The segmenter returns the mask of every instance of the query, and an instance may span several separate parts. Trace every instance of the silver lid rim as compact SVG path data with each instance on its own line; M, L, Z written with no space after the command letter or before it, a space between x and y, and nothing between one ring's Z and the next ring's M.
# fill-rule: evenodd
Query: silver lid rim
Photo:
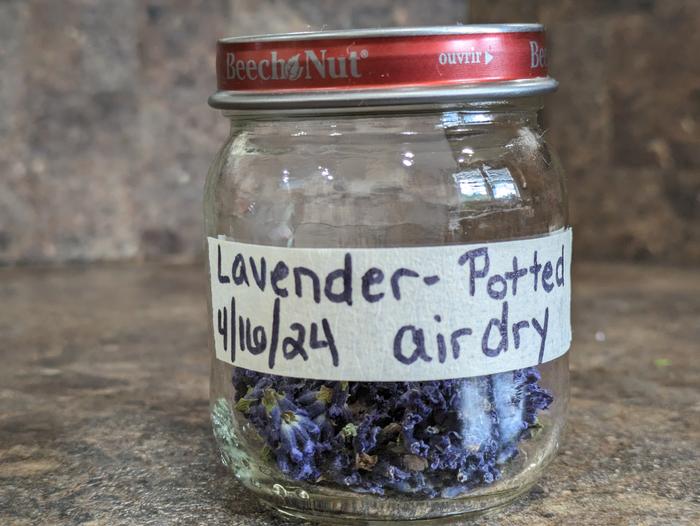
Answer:
M283 109L324 108L348 108L439 103L454 103L483 100L485 101L542 95L556 90L559 82L549 77L532 79L459 85L444 87L412 87L388 89L310 90L292 92L220 91L209 97L209 105L216 109L229 110Z
M280 42L355 38L374 38L412 36L429 36L492 33L543 32L545 27L541 24L532 23L530 24L481 24L467 25L388 28L296 32L276 34L264 34L222 38L217 41L220 43Z

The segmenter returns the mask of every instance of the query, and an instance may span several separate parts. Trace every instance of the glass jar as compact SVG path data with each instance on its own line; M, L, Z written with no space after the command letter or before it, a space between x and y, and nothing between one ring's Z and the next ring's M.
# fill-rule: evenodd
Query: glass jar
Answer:
M538 121L542 95L557 85L547 74L544 35L540 25L510 25L300 34L220 40L218 54L219 92L209 101L231 119L231 133L209 171L205 192L205 217L211 293L211 409L214 431L223 463L266 504L285 514L330 523L428 521L479 513L500 506L528 490L556 453L567 409L570 283L570 238L565 181L555 155L547 145Z

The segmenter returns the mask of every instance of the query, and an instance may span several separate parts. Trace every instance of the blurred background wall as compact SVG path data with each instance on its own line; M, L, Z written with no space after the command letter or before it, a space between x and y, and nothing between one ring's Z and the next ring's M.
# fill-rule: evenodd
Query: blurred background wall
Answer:
M312 29L492 22L543 21L549 28L552 74L562 82L559 92L547 100L547 136L560 153L568 173L578 258L642 260L694 264L700 261L700 0L328 0L324 1L280 0L0 0L0 264L149 259L195 260L201 252L201 192L208 165L227 132L227 122L205 103L214 86L214 42L219 36Z

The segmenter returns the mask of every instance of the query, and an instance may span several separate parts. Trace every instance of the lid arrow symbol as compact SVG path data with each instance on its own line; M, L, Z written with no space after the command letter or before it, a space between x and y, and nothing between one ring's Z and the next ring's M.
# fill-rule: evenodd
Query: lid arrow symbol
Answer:
M494 56L492 55L487 51L485 51L485 64L487 65L493 60Z

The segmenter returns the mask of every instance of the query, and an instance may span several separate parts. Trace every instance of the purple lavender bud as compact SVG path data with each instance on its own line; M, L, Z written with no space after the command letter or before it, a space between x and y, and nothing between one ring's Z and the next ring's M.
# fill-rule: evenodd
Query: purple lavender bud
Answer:
M381 414L375 411L369 411L357 427L357 434L353 442L354 447L356 452L371 452L377 444L377 438L382 428L376 424L381 415Z

